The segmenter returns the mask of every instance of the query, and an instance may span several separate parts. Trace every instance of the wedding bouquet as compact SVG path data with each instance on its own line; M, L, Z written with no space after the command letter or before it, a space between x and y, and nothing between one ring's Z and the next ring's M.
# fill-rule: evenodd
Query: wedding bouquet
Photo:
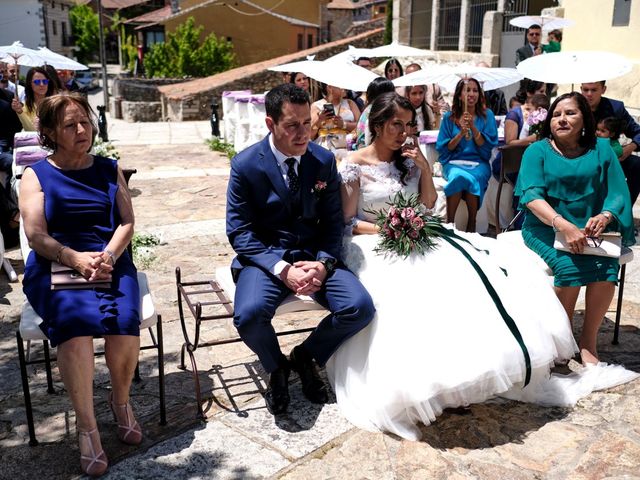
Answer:
M406 197L399 191L388 204L389 209L371 210L367 211L377 216L375 222L380 228L378 246L374 249L378 253L392 253L406 258L413 252L420 254L437 247L435 238L441 236L442 222L440 218L427 215L426 210L416 193Z
M529 134L535 134L537 139L540 139L543 124L547 116L547 110L543 108L538 108L538 109L530 113L527 119L527 124L529 127Z

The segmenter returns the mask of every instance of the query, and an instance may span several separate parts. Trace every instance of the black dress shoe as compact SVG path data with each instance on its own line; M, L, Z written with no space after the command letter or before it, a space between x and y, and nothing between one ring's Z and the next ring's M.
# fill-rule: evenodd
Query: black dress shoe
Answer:
M326 386L318 374L312 358L306 350L301 346L297 346L292 351L290 355L291 368L299 374L302 385L302 389L305 397L313 403L320 404L328 403L328 396Z
M290 369L286 367L281 367L272 372L270 375L269 385L265 394L265 401L268 411L273 415L281 414L286 412L290 399L288 388L288 382L290 373Z

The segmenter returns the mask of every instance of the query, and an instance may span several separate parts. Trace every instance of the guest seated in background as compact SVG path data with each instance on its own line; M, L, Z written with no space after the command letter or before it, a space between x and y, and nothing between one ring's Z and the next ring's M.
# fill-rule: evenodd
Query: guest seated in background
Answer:
M601 138L605 138L609 139L610 144L614 152L619 159L623 154L623 149L619 141L620 136L622 129L621 121L614 117L608 117L598 121L596 129L596 135Z
M633 205L640 194L640 157L631 154L640 149L640 126L630 115L627 111L623 102L603 96L606 91L606 86L605 81L590 83L583 83L581 86L581 92L586 98L588 102L595 119L596 123L605 118L612 117L618 118L622 123L622 133L632 141L623 146L623 154L619 157L631 196L631 204Z
M56 94L55 84L51 79L48 72L42 67L33 67L28 71L26 79L25 100L24 104L19 101L15 98L12 101L12 107L19 117L25 131L37 131L37 126L38 108L43 99Z
M57 71L57 75L62 88L60 89L70 92L77 92L81 91L81 87L75 80L75 72L72 70L62 69Z
M484 94L477 80L470 78L459 81L455 90L452 111L445 113L441 124L436 147L439 154L439 161L443 166L443 172L447 183L444 188L447 202L447 222L454 222L456 212L461 200L466 202L468 213L466 231L473 232L476 228L476 216L481 204L491 173L490 162L492 150L498 143L497 131L494 114L490 110L485 108Z
M384 69L384 76L391 81L404 75L403 69L399 61L395 58L391 58L386 62Z
M304 73L298 72L291 72L288 79L289 83L295 84L297 86L301 88L309 94L310 85L309 78Z
M432 130L437 129L436 123L437 121L433 110L426 101L425 96L427 90L426 85L415 85L417 86L405 87L405 96L410 102L416 112L416 117L414 130L412 134L417 134L424 130Z
M443 113L450 110L450 105L445 100L441 89L437 84L433 83L425 86L426 87L425 96L425 100L427 104L433 112L434 116L434 129L439 129ZM414 73L412 72L422 70L421 64L413 63L406 67L405 74ZM395 92L402 96L406 96L406 87L397 87Z
M6 89L8 90L15 96L17 91L18 98L21 102L25 101L25 87L16 83L19 77L19 68L16 64L12 63L5 63L6 71L8 82Z
M356 130L356 139L352 150L356 150L368 145L371 143L371 135L370 130L368 127L369 123L368 119L373 101L383 93L393 92L395 88L394 84L389 80L383 77L377 77L369 85L366 92L367 104L357 123Z
M323 94L324 98L315 102L311 106L311 118L312 138L319 138L318 143L330 149L341 148L346 148L346 135L355 129L360 112L356 104L351 100L345 98L345 91L341 88L329 85L323 85ZM331 137L331 141L327 140Z
M525 152L515 193L520 197L520 207L527 210L521 233L526 245L539 255L553 271L557 296L567 312L569 319L573 318L576 303L581 286L586 285L586 306L582 331L578 343L583 364L598 364L597 333L612 300L618 277L619 263L617 258L581 254L586 246L605 231L616 231L621 233L624 245L634 244L632 209L622 169L607 139L597 139L595 123L586 99L579 93L573 92L559 96L552 104L542 131L544 139L531 145ZM571 249L571 254L554 248L555 232L561 233Z
M11 233L17 233L17 228L19 225L19 214L17 202L11 186L13 157L12 153L15 132L16 133L22 130L22 125L16 113L11 107L11 103L13 96L11 92L0 89L0 171L4 176L0 185L0 226L6 239L12 238Z
M521 101L520 105L513 108L508 112L505 120L504 133L505 144L510 145L527 145L537 140L535 135L528 135L527 122L529 115L539 107L533 104L532 100L536 94L545 95L546 89L546 85L542 82L525 79L521 84L521 89L517 92L516 97Z
M129 404L129 392L139 354L139 290L136 270L126 249L133 235L134 218L130 195L122 172L115 160L89 155L97 130L93 113L85 97L78 94L44 97L39 105L39 134L42 144L55 153L26 169L21 182L20 205L26 235L32 249L26 261L23 288L30 304L43 321L40 327L57 351L58 367L75 412L79 440L81 469L90 476L102 475L108 467L108 460L102 448L94 410L94 357L93 340L95 336L104 337L107 366L111 377L112 390L109 396L109 404L118 425L116 434L123 443L136 445L142 442L142 433ZM109 282L111 287L101 288L61 289L51 290L51 274L53 261L75 270L89 281Z

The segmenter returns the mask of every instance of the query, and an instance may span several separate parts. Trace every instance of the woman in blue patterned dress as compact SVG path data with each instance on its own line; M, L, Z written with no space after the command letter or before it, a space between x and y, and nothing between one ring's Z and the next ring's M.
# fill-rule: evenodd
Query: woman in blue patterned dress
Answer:
M44 146L55 152L26 170L22 178L20 204L26 234L32 249L25 266L24 291L30 303L43 322L40 326L58 352L58 366L75 411L83 472L93 476L101 475L108 468L108 460L101 446L93 405L94 350L93 339L97 335L105 338L106 362L110 372L112 387L109 403L118 424L118 438L126 444L140 444L142 433L129 404L129 391L139 352L139 294L136 270L126 250L133 234L134 218L131 200L123 175L114 160L88 154L97 131L90 106L82 95L75 94L51 96L43 100L39 108L39 135ZM71 267L88 280L110 281L111 287L51 290L51 261Z

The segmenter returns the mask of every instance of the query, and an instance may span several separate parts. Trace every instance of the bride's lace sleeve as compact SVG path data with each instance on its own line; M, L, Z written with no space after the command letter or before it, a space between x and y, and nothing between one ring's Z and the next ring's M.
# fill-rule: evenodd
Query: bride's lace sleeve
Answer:
M340 165L339 170L342 184L341 189L341 193L345 226L345 230L347 234L351 233L358 220L356 216L357 212L358 200L360 192L360 166L345 159Z

